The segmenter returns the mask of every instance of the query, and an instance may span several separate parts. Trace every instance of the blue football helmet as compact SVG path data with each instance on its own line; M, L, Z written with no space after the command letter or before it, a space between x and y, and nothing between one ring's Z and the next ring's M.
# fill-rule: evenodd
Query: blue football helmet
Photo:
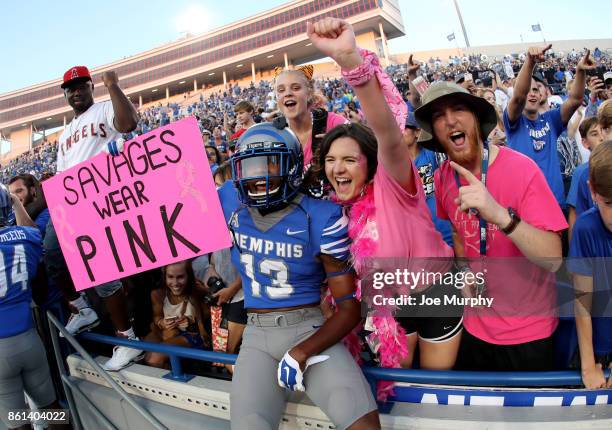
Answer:
M270 122L256 124L243 133L236 145L236 150L231 159L233 182L238 191L241 202L249 207L260 208L269 208L284 202L289 202L297 193L302 182L303 170L303 154L301 146L295 134L282 122L271 123Z
M12 200L8 190L4 184L0 184L0 228L11 224L11 219L15 220L14 219L13 211L12 206Z

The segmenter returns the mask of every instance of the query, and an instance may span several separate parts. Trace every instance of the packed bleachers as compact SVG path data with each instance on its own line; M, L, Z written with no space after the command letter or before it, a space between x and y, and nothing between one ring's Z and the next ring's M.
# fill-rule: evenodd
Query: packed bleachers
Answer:
M55 172L55 164L57 148L57 141L45 139L42 143L31 150L20 155L2 166L0 170L0 179L2 183L7 184L10 178L18 174L26 173L31 174L39 178L48 175L53 175Z
M275 96L271 86L272 80L262 80L256 84L241 87L237 84L228 84L228 88L215 88L193 94L189 93L176 97L169 103L162 101L152 103L140 110L140 121L136 131L140 134L185 117L193 115L199 119L202 130L207 129L212 133L214 126L222 125L224 136L234 128L235 122L233 107L238 100L249 100L259 113L269 113L276 110ZM499 58L489 58L478 54L461 57L456 56L443 60L439 58L431 58L420 66L429 83L443 80L454 81L463 74L470 73L475 85L482 88L491 88L494 84L494 74L498 73L502 82L501 90L507 92L513 85L513 77L519 70L524 60L524 54L514 54ZM17 173L31 173L38 177L55 172L55 160L58 142L45 140L42 144L6 163L0 169L0 179L4 183ZM551 86L554 94L563 97L567 94L566 84L571 78L580 57L580 52L573 50L566 54L551 54L537 69ZM348 103L353 98L351 88L342 80L335 77L316 80L316 86L326 98L326 109L330 111L343 113ZM406 94L408 86L407 64L394 64L386 68L402 94ZM612 69L612 57L602 52L598 59L598 74L602 75L603 71ZM507 73L512 69L512 77Z

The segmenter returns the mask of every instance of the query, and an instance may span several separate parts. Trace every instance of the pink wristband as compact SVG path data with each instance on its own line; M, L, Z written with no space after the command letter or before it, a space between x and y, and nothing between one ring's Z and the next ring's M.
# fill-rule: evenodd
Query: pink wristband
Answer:
M358 51L363 60L362 64L351 70L342 69L341 73L346 82L353 87L362 85L371 80L375 73L376 66L380 67L378 60L375 54L370 51L365 50L358 47Z
M371 80L375 75L384 94L385 99L395 118L399 128L403 133L405 126L405 122L408 115L408 111L407 106L392 80L383 70L380 64L378 57L373 52L359 48L357 49L363 60L362 64L351 70L342 70L342 75L346 82L353 87L362 85Z

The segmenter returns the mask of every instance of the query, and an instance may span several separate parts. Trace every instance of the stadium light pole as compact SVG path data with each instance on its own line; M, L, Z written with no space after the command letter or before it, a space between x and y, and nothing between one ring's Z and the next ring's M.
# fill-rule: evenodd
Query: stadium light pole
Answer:
M469 49L470 45L466 30L462 17L459 6L457 0L453 0L453 1L460 23L466 44L466 47Z

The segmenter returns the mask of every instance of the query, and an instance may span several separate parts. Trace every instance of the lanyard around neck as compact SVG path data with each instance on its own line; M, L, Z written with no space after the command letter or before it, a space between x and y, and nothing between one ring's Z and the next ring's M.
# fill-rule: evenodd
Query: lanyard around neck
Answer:
M488 170L489 160L489 154L488 143L484 141L483 147L483 151L481 169L481 180L482 184L486 187L486 179ZM480 255L485 257L486 253L486 246L487 222L483 218L479 216L480 242ZM455 172L455 178L458 189L461 187L458 174L459 173Z

